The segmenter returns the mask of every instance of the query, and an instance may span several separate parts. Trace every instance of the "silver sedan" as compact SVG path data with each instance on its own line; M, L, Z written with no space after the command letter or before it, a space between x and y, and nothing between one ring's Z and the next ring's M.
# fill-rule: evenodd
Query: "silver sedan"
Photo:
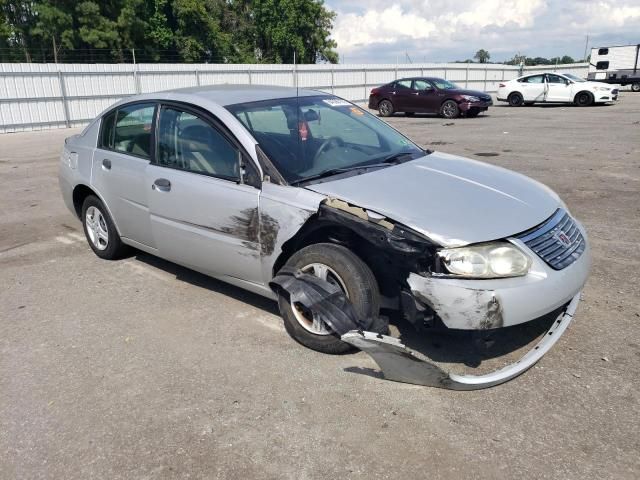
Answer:
M525 360L493 377L459 381L485 386L509 379L529 367L556 341L572 317L589 270L589 249L584 229L552 190L522 175L465 158L424 150L382 121L352 103L322 92L278 87L226 85L183 89L131 97L110 107L88 125L81 134L66 139L59 168L60 190L69 209L81 219L90 246L100 258L115 259L136 248L278 301L286 329L293 338L309 348L328 353L343 353L354 345L366 350L372 335L355 338L336 327L326 311L319 311L271 282L283 271L295 272L301 282L311 274L343 296L358 318L367 319L367 329L379 334L387 333L387 324L379 315L381 307L401 310L405 318L419 328L429 325L468 330L495 329L530 321L556 310L561 311L551 336Z

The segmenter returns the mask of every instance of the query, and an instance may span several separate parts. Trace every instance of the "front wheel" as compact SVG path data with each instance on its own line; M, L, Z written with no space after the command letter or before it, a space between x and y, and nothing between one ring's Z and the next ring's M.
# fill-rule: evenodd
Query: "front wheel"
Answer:
M442 105L440 111L440 115L446 119L450 119L457 118L460 112L458 106L456 102L452 100L446 100Z
M589 92L581 92L576 95L575 102L577 105L582 107L591 105L592 104L594 100L593 95Z
M392 103L388 100L383 100L379 103L378 107L379 115L382 117L387 117L391 116L394 112L394 108Z
M90 246L96 255L101 258L111 260L122 257L127 252L127 246L122 243L116 228L110 216L101 200L94 195L90 195L83 201L82 212L82 222L85 235Z
M636 82L631 85L631 90L634 92L640 92L640 82Z
M286 266L316 276L339 287L352 304L356 313L363 318L377 319L380 307L380 295L375 277L366 264L347 247L326 243L321 243L308 246L295 253L289 260ZM323 353L338 354L352 350L352 346L342 341L339 336L331 330L329 326L309 313L300 305L294 304L281 294L277 297L285 328L291 337L304 346Z

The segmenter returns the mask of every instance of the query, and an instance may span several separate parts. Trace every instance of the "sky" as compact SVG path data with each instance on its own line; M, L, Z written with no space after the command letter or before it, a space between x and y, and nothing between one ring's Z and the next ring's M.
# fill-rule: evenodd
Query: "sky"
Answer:
M397 59L400 63L411 62L444 62L473 58L476 51L482 48L489 51L492 61L500 62L510 59L518 53L532 57L551 57L568 55L576 59L583 58L587 37L589 50L593 47L640 43L640 0L383 0L325 0L326 7L337 13L331 38L337 41L341 63L395 63Z

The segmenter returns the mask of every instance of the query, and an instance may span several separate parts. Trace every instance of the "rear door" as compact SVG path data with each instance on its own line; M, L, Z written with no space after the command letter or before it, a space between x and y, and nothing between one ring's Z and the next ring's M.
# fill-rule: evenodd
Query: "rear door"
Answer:
M412 80L408 79L409 80L400 80L395 82L392 94L392 99L395 111L405 112L406 111L414 111L412 105L416 95L412 88Z
M556 102L570 102L573 100L572 95L572 88L570 83L563 77L553 74L546 74L546 79L548 88L547 101Z
M147 201L147 190L145 186L145 172L152 154L152 131L156 106L155 102L143 102L124 105L103 116L97 147L93 156L92 184L102 197L118 228L121 236L133 240L149 247L155 247L151 231Z
M261 281L259 238L259 188L241 182L239 168L241 160L251 171L247 178L258 178L252 162L235 139L216 119L186 105L169 104L161 106L156 130L157 134L155 161L146 169L146 184L153 237L160 255L164 258L214 276L228 276L256 283Z
M525 101L536 102L543 102L546 98L546 84L544 80L545 78L544 74L540 74L538 75L534 75L524 78L520 81L522 93Z

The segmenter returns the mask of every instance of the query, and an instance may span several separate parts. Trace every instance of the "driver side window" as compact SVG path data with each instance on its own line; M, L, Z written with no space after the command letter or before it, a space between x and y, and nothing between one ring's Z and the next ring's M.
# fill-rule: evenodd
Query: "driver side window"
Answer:
M564 78L557 75L553 75L549 74L547 76L547 81L548 83L561 84L565 84L567 83L565 79Z
M415 80L413 83L413 89L419 91L427 91L433 89L432 85L428 82L424 80Z

